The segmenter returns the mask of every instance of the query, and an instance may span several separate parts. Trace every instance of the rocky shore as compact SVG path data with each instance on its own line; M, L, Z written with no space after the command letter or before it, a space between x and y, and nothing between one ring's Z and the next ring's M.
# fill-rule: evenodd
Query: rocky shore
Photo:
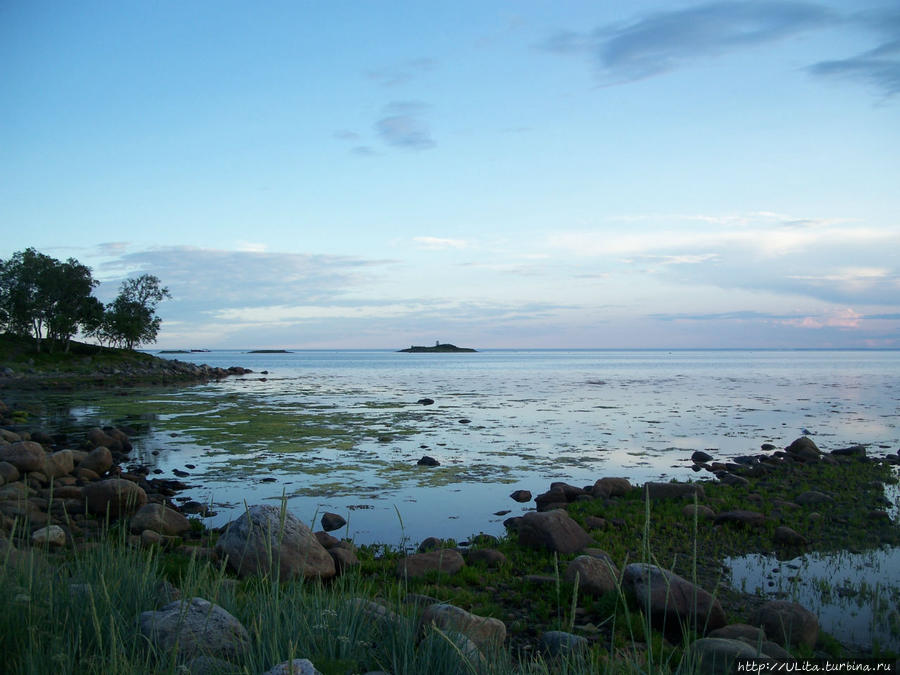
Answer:
M510 535L502 540L484 534L464 543L427 538L413 555L357 546L328 534L346 524L340 514L324 513L317 533L276 505L254 505L225 527L210 532L191 516L205 513L205 505L175 498L184 483L151 477L145 467L126 468L131 448L128 428L93 428L80 439L15 425L14 413L0 402L0 549L10 561L34 551L53 557L98 546L113 526L125 532L127 545L225 566L235 578L313 579L326 583L351 571L382 584L401 583L407 590L405 615L383 599L354 598L354 610L385 630L422 631L431 625L456 636L460 653L477 663L499 648L554 658L561 654L586 653L621 639L608 612L635 611L659 637L639 641L638 653L657 638L665 651L697 665L698 672L717 672L737 658L832 658L843 650L836 637L822 633L816 615L788 598L767 600L721 586L722 560L728 554L773 551L795 555L807 551L900 545L900 532L888 509L883 486L896 482L897 455L871 456L865 445L822 451L811 438L801 437L783 449L769 447L759 454L722 461L701 450L693 454L694 467L705 481L634 484L622 477L602 477L582 488L557 481L533 499L536 509L505 521ZM139 621L146 639L164 648L188 650L184 622L170 622L166 616L196 613L201 618L226 611L206 598L177 598L159 609L148 608ZM203 640L220 645L219 670L238 660L251 637L232 615L203 626ZM514 502L531 503L532 493L520 489L509 496ZM547 597L557 597L556 621L547 609ZM199 654L185 650L178 658L187 661Z

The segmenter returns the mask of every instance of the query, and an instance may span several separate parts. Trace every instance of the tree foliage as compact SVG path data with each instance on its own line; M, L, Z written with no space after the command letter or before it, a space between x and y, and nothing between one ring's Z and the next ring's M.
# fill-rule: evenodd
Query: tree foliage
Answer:
M41 351L42 341L48 338L51 350L55 344L62 344L67 351L71 339L79 332L112 345L133 349L141 344L155 342L162 321L156 314L157 305L170 294L157 277L147 274L122 282L118 297L107 307L91 294L99 282L93 278L90 268L71 258L63 262L30 248L14 254L7 260L0 260L0 327L10 333L33 336L37 351Z

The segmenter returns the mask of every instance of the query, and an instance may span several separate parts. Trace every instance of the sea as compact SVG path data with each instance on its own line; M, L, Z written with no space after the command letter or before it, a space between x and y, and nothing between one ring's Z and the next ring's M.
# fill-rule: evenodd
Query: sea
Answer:
M362 543L407 548L430 536L464 541L476 533L503 534L503 520L534 508L510 499L516 489L539 494L557 480L584 487L605 476L624 476L633 482L710 477L692 469L691 453L702 449L721 461L760 453L765 442L781 447L806 434L824 451L864 443L872 454L897 453L900 448L900 351L746 350L486 350L473 353L402 353L385 350L288 350L284 353L220 350L160 355L220 367L244 366L253 373L192 386L31 394L30 405L52 428L76 432L99 424L133 428L132 465L146 466L154 477L177 478L190 486L177 497L208 506L207 526L222 526L256 503L282 505L316 530L324 512L341 514L347 524L334 534ZM858 578L900 601L900 549L892 549L855 561L805 558L786 568L774 557L730 560L734 584L762 594L774 592L772 570L827 564L863 570ZM879 635L868 597L852 612L840 604L813 606L834 630L859 633L853 641L862 645ZM891 516L898 518L897 489L892 490ZM426 456L438 461L437 467L418 464ZM897 640L885 627L881 642ZM821 597L811 577L810 593Z

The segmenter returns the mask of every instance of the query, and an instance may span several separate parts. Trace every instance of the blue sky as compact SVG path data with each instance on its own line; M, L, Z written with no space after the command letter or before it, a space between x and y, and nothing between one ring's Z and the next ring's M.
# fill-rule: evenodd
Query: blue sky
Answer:
M389 2L13 2L0 3L0 258L30 246L61 259L72 256L92 267L107 300L124 277L145 272L159 275L174 297L162 305L159 347L397 347L440 340L481 347L900 347L900 10L896 3L836 2Z

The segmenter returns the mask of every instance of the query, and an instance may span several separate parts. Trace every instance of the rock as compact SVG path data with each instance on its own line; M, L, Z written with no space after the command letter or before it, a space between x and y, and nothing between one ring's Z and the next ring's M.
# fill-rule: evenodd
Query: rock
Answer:
M312 662L305 658L303 659L295 659L291 661L286 661L275 666L262 675L323 675L315 667Z
M365 598L354 598L349 601L350 607L360 613L366 622L374 623L383 633L396 634L404 629L405 618L381 604L369 600Z
M504 623L498 619L478 616L453 605L444 603L436 603L426 608L420 620L420 629L432 625L444 632L450 631L462 634L476 644L480 650L486 651L493 645L500 645L505 641L506 633L506 628Z
M585 526L589 529L593 530L598 529L605 529L609 524L607 520L603 518L595 516L587 516L585 519Z
M419 578L431 571L437 571L447 574L453 574L459 571L465 564L461 554L453 549L440 549L433 551L411 555L398 561L396 572L397 576L403 578Z
M432 405L436 402L433 399L425 397L418 400L417 399L417 404L428 406L426 405Z
M802 461L814 461L819 459L822 453L813 441L808 436L801 436L784 449L789 454Z
M754 615L752 623L761 626L769 638L776 643L785 647L793 645L813 647L818 637L819 630L817 617L800 604L783 600L774 600L766 603L759 608Z
M698 499L705 499L705 493L702 486L694 483L677 483L649 482L644 485L645 494L651 499L668 499L693 498L695 494Z
M786 526L779 526L775 529L774 536L775 543L787 546L806 546L808 542L805 538L794 530Z
M337 538L323 531L318 531L314 533L314 535L319 543L327 550L340 544L340 540Z
M517 490L510 494L510 497L515 501L520 503L524 503L529 502L532 498L532 493L527 490Z
M33 532L31 537L32 545L39 546L47 545L53 547L61 547L66 545L66 533L63 528L57 525L49 525Z
M157 546L162 546L164 542L164 537L157 531L147 529L140 532L140 538L142 546L146 547Z
M530 512L524 515L518 525L518 535L520 543L531 548L544 549L561 553L574 553L592 544L594 540L564 511L558 510L543 512Z
M586 638L563 631L547 631L541 634L539 641L539 648L543 653L552 658L566 655L566 654L586 651L590 648L590 643Z
M88 470L99 476L109 471L113 464L113 459L111 451L106 446L98 446L89 452L78 464L78 468Z
M699 504L686 504L682 510L682 514L687 518L693 519L696 516L698 520L713 520L715 517L715 512L710 507Z
M191 675L241 675L241 669L236 665L212 656L201 655L193 658L184 665L185 671Z
M565 581L573 584L578 577L578 588L587 595L598 596L617 590L619 571L608 559L586 555L581 555L570 562L565 571L563 577Z
M74 458L71 450L66 449L51 454L46 457L46 475L50 478L60 478L69 474L74 470Z
M444 547L444 542L442 539L435 537L427 537L421 541L417 549L418 554L439 549Z
M719 675L726 673L736 672L736 662L750 659L765 658L766 656L742 641L736 639L714 638L706 637L694 641L688 648L685 658L686 672L695 673L699 675Z
M753 642L761 642L765 640L765 632L759 627L746 624L730 624L711 631L706 636L712 638L739 639L747 639Z
M694 452L691 456L691 460L697 463L703 463L711 461L714 459L712 455L708 454L707 452L698 450Z
M597 480L591 490L591 492L595 498L600 498L605 499L613 497L620 497L624 496L634 488L627 479L620 477L605 477Z
M755 528L764 526L766 519L764 514L754 511L740 509L723 512L714 517L714 524L725 524L734 525L742 527L751 527Z
M476 549L468 551L466 555L466 559L469 564L478 563L484 564L490 568L497 568L507 562L506 556L501 552L494 549Z
M819 491L811 490L799 494L794 501L798 504L803 505L809 505L833 503L834 499L829 495Z
M105 432L102 428L91 428L86 434L86 439L90 447L94 448L102 446L114 451L121 452L123 449L121 442Z
M228 566L242 578L252 575L278 576L279 580L287 580L297 576L328 578L334 577L336 571L333 559L317 540L309 528L290 513L271 505L253 505L237 519L231 522L216 543L215 551L221 559L227 556Z
M148 611L141 613L139 621L141 634L163 653L175 649L181 658L186 659L204 654L234 658L243 653L249 645L249 634L237 619L221 607L199 597L194 597L187 601L177 601L167 604L158 611Z
M4 441L11 444L18 442L23 440L19 434L7 429L0 428L0 440Z
M585 489L562 482L552 482L550 488L550 492L557 492L561 491L564 496L566 502L570 503L577 500L580 497L586 495L590 496Z
M348 548L337 546L326 550L334 561L336 573L341 574L350 568L359 565L359 561L354 551Z
M151 503L142 507L131 517L130 528L133 533L140 533L147 529L163 535L174 536L180 535L190 530L190 522L186 517L174 510L161 504Z
M325 512L321 519L321 525L326 532L337 530L346 525L346 520L340 515L335 513Z
M766 442L766 443L761 444L761 449L764 451L771 451L776 449L776 447L774 444Z
M118 478L112 478L91 483L83 487L82 494L87 504L88 512L95 515L104 516L108 515L112 518L134 512L147 503L147 496L144 490L133 482Z
M439 466L440 462L434 458L426 455L425 454L422 458L417 461L417 465L424 466Z
M37 472L44 472L46 468L47 454L40 444L30 441L19 441L6 446L0 446L0 461L4 461L14 466L20 473Z
M741 476L726 471L716 474L716 476L720 482L733 487L741 487L749 485L749 480Z
M680 631L685 625L701 634L725 625L725 613L719 601L702 588L671 572L650 564L632 563L624 569L623 584L634 592L640 607L649 607L653 622L667 631Z
M547 492L540 494L535 497L535 501L538 511L549 511L567 507L569 501L565 493L561 487L557 487L556 489L552 488Z
M20 476L19 470L11 463L4 461L0 461L0 478L2 478L4 483L12 483L19 480Z
M867 454L865 445L855 445L853 446L832 450L830 454L837 456L849 456L866 457Z

